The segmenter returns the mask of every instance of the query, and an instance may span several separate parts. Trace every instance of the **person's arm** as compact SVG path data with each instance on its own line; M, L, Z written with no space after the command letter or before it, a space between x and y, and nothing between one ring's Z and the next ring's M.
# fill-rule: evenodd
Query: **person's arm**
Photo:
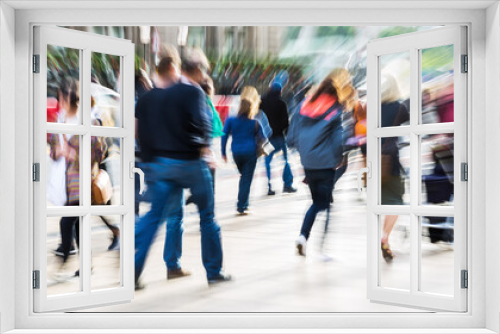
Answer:
M263 132L266 138L270 138L273 132L271 127L270 127L268 119L266 114L261 110L257 115L256 118L260 123L263 129Z
M298 104L296 112L292 116L290 124L287 135L287 145L290 147L294 147L298 149L299 144L297 136L298 136L298 129L299 125L298 124L300 117L300 110L302 103Z
M409 114L408 110L404 104L402 103L400 103L398 112L395 118L394 125L394 126L398 126L408 121L409 121Z
M231 133L231 129L232 119L230 118L226 120L223 131L224 133L222 137L221 138L221 151L222 157L227 163L227 157L226 150L227 142L228 138Z
M282 101L280 102L282 102L281 105L282 105L280 109L280 117L283 124L283 134L285 137L287 133L289 128L289 117L288 108L286 102Z
M256 120L257 126L257 131L256 136L258 137L259 141L265 141L267 138L265 134L264 135L264 130L262 125L260 121L258 120Z
M185 101L190 124L190 132L189 134L191 143L201 148L209 146L212 131L212 125L207 113L207 106L204 92L200 89L193 87L189 91L188 89L189 95L186 96Z

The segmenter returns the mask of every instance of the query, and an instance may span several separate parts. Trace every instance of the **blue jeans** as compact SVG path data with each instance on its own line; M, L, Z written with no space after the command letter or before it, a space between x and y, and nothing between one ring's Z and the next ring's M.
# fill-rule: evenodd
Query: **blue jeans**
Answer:
M268 185L271 189L271 162L275 153L282 151L285 164L282 177L284 183L284 187L291 187L293 182L293 177L290 166L287 159L287 148L285 138L282 136L276 136L269 139L270 143L274 146L275 150L265 157L265 163L267 176L268 180Z
M325 169L317 170L305 169L306 180L310 189L313 201L312 205L307 212L304 218L300 233L302 235L307 239L308 239L316 217L317 213L324 210L329 210L331 202L331 198L333 190L335 175L335 169ZM325 232L328 226L328 221L329 217L327 215L327 221L325 227Z
M140 187L140 179L139 174L135 173L135 211L136 217L139 213L140 202L150 202L148 191L147 191L141 195L140 193L139 195ZM149 178L148 163L142 162L136 162L135 165L143 171L145 175L145 183L149 186L148 182Z
M253 178L256 165L257 159L256 153L249 153L241 154L233 153L233 158L237 166L240 175L238 195L237 208L238 212L242 212L248 208L249 203L249 199L250 189Z
M183 189L189 188L192 194L193 201L198 207L200 218L202 260L209 280L220 274L222 266L222 251L220 229L214 218L214 205L212 185L213 181L206 163L201 160L179 160L160 157L156 157L153 162L149 164L151 210L136 223L135 240L136 251L135 256L135 276L137 280L143 269L147 254L160 223L167 217L167 234L164 252L164 258L168 269L180 268L180 258L182 254L183 210Z

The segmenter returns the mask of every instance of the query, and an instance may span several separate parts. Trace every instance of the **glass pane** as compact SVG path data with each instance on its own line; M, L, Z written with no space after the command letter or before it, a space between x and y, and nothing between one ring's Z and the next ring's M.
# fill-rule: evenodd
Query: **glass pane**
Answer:
M79 161L80 137L67 134L61 134L47 133L47 149L46 153L47 171L47 206L66 206L79 205L79 186L80 180Z
M79 292L82 291L79 276L80 257L78 249L80 230L80 217L47 217L46 223L47 229L47 295L55 295Z
M410 52L404 52L396 54L386 55L380 57L381 73L380 79L381 123L380 127L389 127L405 125L409 125L410 85Z
M92 266L91 289L94 290L117 287L121 286L120 271L120 238L121 216L92 216L91 221L91 236L92 258Z
M432 135L421 138L422 166L422 204L453 205L454 201L454 134L441 134L439 135Z
M453 64L454 58L453 45L444 46L426 49L421 50L422 100L422 124L454 122L454 71Z
M81 124L80 113L80 103L79 99L80 95L79 83L80 67L80 50L57 46L47 45L47 122L71 124Z
M410 217L407 215L396 216L396 215L379 216L379 228L381 239L381 254L379 258L380 278L380 287L406 290L410 291Z
M381 153L380 166L381 188L381 205L408 205L410 202L410 194L409 189L410 183L409 179L410 163L410 140L408 136L402 137L387 137L381 139Z
M91 124L95 126L121 127L121 110L120 106L121 102L120 91L120 57L94 52L92 52L91 59L92 72L91 83Z
M102 137L91 136L91 164L92 174L91 201L92 205L108 205L110 204L117 205L121 204L120 198L121 168L120 148L121 142L120 138Z
M454 282L454 217L421 217L422 235L420 248L421 252L420 271L420 291L424 292L448 295L453 296Z

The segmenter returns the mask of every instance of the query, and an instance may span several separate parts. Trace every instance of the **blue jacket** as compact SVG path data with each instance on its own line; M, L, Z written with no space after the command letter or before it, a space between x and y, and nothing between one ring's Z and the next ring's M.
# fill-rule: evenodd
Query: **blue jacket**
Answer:
M321 95L314 103L307 100L303 102L298 112L293 116L287 139L289 146L297 148L301 158L301 163L305 169L334 169L341 163L343 150L343 138L342 117L343 107L335 99L325 95Z
M251 154L256 153L256 140L265 140L262 127L257 120L248 119L247 117L231 117L226 120L223 130L224 134L221 139L222 156L226 156L226 146L229 135L232 135L232 141L231 148L233 155L244 154Z

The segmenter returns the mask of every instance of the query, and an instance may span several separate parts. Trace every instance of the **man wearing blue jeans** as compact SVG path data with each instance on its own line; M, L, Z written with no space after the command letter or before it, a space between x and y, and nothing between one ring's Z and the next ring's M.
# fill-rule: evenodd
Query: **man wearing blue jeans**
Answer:
M200 217L202 259L207 275L208 282L214 281L221 277L222 259L222 250L220 236L220 228L214 219L214 208L212 184L212 179L208 167L202 159L190 160L184 160L161 157L155 157L149 165L150 171L150 183L151 209L140 221L136 229L136 259L135 266L137 279L141 274L149 247L166 212L168 217L167 222L167 233L166 246L164 250L164 258L169 272L181 271L180 259L182 254L183 212L183 189L188 188L191 192L193 202L198 206Z
M202 157L208 149L212 128L206 112L206 97L199 85L205 78L208 62L202 53L192 50L186 50L186 57L182 63L182 76L181 81L166 89L153 89L139 100L136 107L139 127L139 138L142 150L150 155L144 159L148 162L149 174L148 189L151 201L151 209L136 225L136 234L135 275L136 289L142 289L139 279L149 250L160 223L167 217L167 233L164 254L167 270L167 278L171 279L191 275L188 271L183 270L179 262L182 254L183 189L187 188L191 190L193 202L199 207L202 250L202 259L206 272L206 276L209 284L228 281L232 278L222 273L222 251L220 229L214 218L214 207L213 180L206 163Z
M288 109L286 104L281 97L282 85L276 81L271 84L269 91L262 97L261 107L260 107L266 115L272 130L272 134L269 140L275 149L265 159L266 172L268 180L268 195L275 195L275 191L272 189L271 178L271 162L275 153L282 151L285 164L282 177L283 181L283 193L293 193L297 191L293 186L293 177L290 166L287 159L287 148L285 136L289 126L289 120Z

